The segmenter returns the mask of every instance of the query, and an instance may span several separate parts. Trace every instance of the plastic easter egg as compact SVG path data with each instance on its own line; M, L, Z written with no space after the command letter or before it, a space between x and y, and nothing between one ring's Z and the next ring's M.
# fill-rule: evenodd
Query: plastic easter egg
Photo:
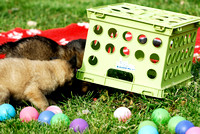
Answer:
M55 113L55 114L62 113L62 110L57 106L51 105L53 106L49 106L45 111L51 111Z
M179 122L176 127L175 130L176 133L179 134L185 134L188 129L192 127L194 127L193 123L187 120L182 120L184 121Z
M69 126L70 125L70 121L67 115L66 115L62 113L57 113L59 114L56 114L52 117L50 122L52 126L53 125L59 126L64 125Z
M157 130L157 126L153 121L145 120L147 121L143 121L139 124L138 128L138 132L142 127L147 126L152 126L156 128Z
M200 127L192 127L188 129L185 134L200 134Z
M79 118L75 119L70 123L70 124L69 128L74 130L74 132L78 132L83 133L88 127L89 129L89 126L87 122L83 119Z
M15 109L12 105L8 104L5 103L5 104L0 105L0 121L4 121L12 118L15 117L16 113Z
M55 115L52 111L44 111L41 113L40 114L38 118L38 121L42 123L46 123L50 125L51 118Z
M20 115L19 116L23 123L24 122L28 122L32 120L37 120L39 115L38 111L33 107L29 106L24 108L20 111Z
M151 118L154 122L155 123L158 125L162 125L167 124L170 119L170 115L168 111L162 108L157 108L159 109L154 110L151 116Z
M131 112L128 108L124 107L121 107L117 108L114 112L114 116L116 119L117 117L119 121L121 121L126 122L130 117L131 119Z
M138 132L138 134L159 134L156 128L152 126L145 126L141 128Z
M171 118L168 123L168 129L171 133L175 133L175 129L178 123L184 120L186 120L184 117L180 116L175 116Z

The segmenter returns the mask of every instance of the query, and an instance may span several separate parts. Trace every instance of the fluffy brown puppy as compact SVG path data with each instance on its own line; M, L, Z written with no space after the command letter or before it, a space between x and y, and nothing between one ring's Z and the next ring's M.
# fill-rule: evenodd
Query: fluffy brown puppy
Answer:
M12 57L21 58L25 58L33 60L48 60L56 58L61 59L70 60L75 54L77 58L77 68L80 68L82 65L83 57L85 48L86 40L84 39L73 40L66 45L64 46L59 45L54 41L48 38L40 36L35 36L31 37L23 38L15 42L8 42L0 46L0 53L2 54L6 54L6 58ZM70 88L76 89L79 92L86 92L90 83L81 81L74 78L72 84Z
M58 86L62 86L65 82L70 82L74 76L75 69L74 71L74 69L76 65L76 57L74 57L69 61L58 59L47 61L34 60L30 60L23 58L7 58L0 60L0 75L1 73L0 80L0 104L4 103L9 100L10 96L11 97L16 100L27 100L29 101L37 107L42 110L45 110L49 105L49 104L45 96L46 95L54 91L55 91Z
M10 57L25 58L33 60L48 60L56 58L61 59L70 60L75 54L77 57L77 67L80 68L82 64L85 47L86 40L84 39L73 40L66 45L64 46L59 45L54 41L48 38L40 36L35 36L31 37L23 38L15 42L8 42L0 46L0 53L2 54L6 54L6 58Z

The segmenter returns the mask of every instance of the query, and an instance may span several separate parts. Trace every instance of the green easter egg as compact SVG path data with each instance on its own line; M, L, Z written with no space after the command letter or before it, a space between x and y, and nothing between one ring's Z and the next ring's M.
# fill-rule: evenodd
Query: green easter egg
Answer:
M145 120L147 121L143 121L139 124L138 128L138 132L142 127L147 126L152 126L156 128L157 130L157 126L153 121Z
M180 121L187 120L183 117L179 116L175 116L171 118L168 123L168 130L173 134L175 134L175 129L177 125Z
M52 124L50 125L56 125L57 126L64 125L69 126L70 122L70 121L67 115L66 115L62 113L57 113L59 114L55 114L52 118L50 123Z
M170 118L170 115L168 111L162 108L157 108L159 109L154 110L151 116L152 121L157 125L162 125L167 124Z

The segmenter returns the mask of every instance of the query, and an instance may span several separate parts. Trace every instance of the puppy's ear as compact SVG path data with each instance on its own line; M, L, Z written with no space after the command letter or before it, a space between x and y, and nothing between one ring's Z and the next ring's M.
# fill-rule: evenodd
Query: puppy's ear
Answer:
M72 68L76 68L77 64L77 60L76 55L74 56L68 61L72 67Z

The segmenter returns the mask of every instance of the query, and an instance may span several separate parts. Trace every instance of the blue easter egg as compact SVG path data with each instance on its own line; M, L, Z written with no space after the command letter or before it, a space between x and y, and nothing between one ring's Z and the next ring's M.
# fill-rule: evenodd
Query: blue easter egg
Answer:
M147 126L149 125L142 127L138 132L138 134L159 134L156 128L152 126Z
M15 117L16 113L15 109L12 105L8 104L5 103L5 104L0 105L0 121L4 121L12 118Z
M194 127L193 123L187 120L182 120L184 121L179 122L176 127L175 130L176 133L179 134L185 134L188 129L192 127Z
M50 125L51 118L56 114L51 111L44 111L41 113L40 114L38 118L38 121L42 123L46 123Z

